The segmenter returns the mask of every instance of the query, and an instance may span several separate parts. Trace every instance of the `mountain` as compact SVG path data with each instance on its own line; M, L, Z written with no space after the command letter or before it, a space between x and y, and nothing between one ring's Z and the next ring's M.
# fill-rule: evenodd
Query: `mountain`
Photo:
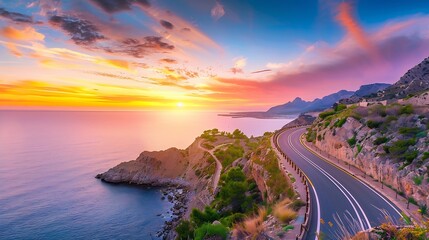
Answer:
M359 102L363 100L363 98L375 97L382 91L391 86L391 84L379 83L376 83L372 84L362 85L351 97L339 100L340 103L345 104L353 104Z
M379 100L400 99L404 98L421 93L425 91L429 90L429 56L420 63L411 69L406 72L399 80L399 81L384 90L381 95Z
M293 100L293 101L286 103L282 105L275 106L269 109L266 113L273 114L280 114L284 115L291 114L299 114L305 112L323 110L330 107L335 103L341 99L350 97L355 93L352 91L341 90L341 91L331 94L320 99L318 98L313 101L305 101L298 97Z
M381 83L373 83L375 84L362 85L354 94L354 96L361 97L363 97L371 94L376 93L385 89L392 85L391 84Z

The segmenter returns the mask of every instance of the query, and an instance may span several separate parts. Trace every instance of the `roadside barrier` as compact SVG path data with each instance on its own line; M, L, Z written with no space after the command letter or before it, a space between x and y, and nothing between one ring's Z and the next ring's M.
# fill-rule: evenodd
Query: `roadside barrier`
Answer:
M278 144L278 136L283 132L290 129L307 126L309 125L298 125L296 126L283 128L275 132L273 137L274 145L277 151L286 161L294 170L298 175L300 177L300 181L302 182L305 187L306 195L306 209L303 223L301 224L299 236L298 234L295 239L300 240L305 239L309 226L310 220L309 220L311 212L311 202L309 188L309 179L305 173L282 151ZM282 169L282 165L279 160L279 167L282 171L285 175L286 174L283 168Z

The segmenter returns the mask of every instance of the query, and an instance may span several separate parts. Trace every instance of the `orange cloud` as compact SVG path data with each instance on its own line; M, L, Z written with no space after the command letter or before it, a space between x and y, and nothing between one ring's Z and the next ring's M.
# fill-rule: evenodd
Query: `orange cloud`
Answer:
M336 17L337 20L347 31L357 42L360 46L374 56L378 56L378 52L371 42L369 38L365 32L359 24L354 18L352 14L352 6L346 2L341 2L338 8L339 12Z
M110 66L121 69L130 70L131 67L129 62L123 60L113 59L106 59L100 58L95 60L96 63L100 63L105 65Z
M38 32L33 28L29 26L24 27L26 28L21 29L17 29L12 27L6 26L0 30L0 35L4 37L12 40L27 41L43 41L45 37L44 35Z
M6 48L10 51L10 53L17 57L22 57L23 55L23 53L19 50L17 46L11 43L7 43L6 45L5 43Z

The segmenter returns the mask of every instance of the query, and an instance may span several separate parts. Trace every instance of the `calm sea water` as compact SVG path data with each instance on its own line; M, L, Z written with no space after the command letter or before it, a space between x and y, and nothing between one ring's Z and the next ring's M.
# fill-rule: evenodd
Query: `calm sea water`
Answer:
M50 112L25 111L0 111L0 239L150 239L169 217L167 213L171 206L167 201L162 201L159 189L150 189L133 186L106 184L94 178L96 174L104 171L123 161L135 159L142 150L160 150L173 146L185 149L205 129L213 128L228 131L238 128L249 135L261 135L266 131L272 131L281 127L291 120L283 119L272 119L266 120L246 118L238 119L218 117L216 113L198 112Z

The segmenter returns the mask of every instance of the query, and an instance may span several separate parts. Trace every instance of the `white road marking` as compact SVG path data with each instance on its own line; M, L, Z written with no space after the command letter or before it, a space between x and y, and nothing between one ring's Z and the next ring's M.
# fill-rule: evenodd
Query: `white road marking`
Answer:
M350 204L353 208L358 218L362 230L366 230L361 217L358 211L352 201L348 196L349 195L353 200L358 207L365 219L365 221L368 226L368 228L371 228L371 226L368 219L363 210L357 201L347 189L339 182L332 176L323 169L316 164L300 152L293 146L291 139L291 135L296 132L300 130L298 129L290 134L288 137L288 143L292 150L300 156L314 167L332 182L343 194L349 202ZM348 195L342 190L344 189L348 194Z

